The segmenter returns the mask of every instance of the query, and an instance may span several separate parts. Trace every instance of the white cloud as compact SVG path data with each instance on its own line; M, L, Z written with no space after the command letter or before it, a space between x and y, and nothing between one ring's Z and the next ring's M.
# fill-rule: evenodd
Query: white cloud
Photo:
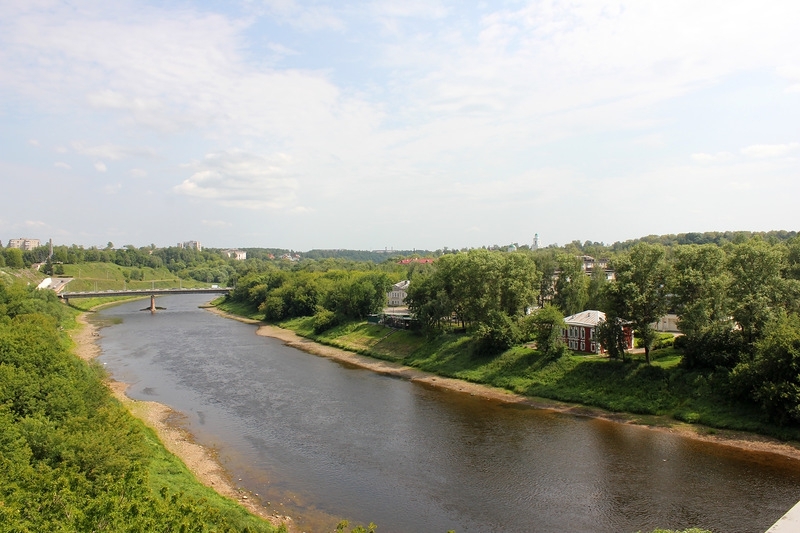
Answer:
M111 160L118 160L130 157L156 157L155 150L144 148L133 148L120 146L111 144L107 144L92 146L87 146L81 142L76 142L72 144L73 148L77 153L94 158L101 158Z
M39 220L25 220L23 226L28 229L40 229L50 227L46 222Z
M94 167L97 171L103 173L107 171L107 166L102 161L99 161L95 162Z
M147 176L148 172L144 169L134 168L129 171L129 175L132 177L137 178L142 178Z
M202 220L202 225L207 227L220 228L225 228L233 226L230 222L221 220L206 220Z
M296 207L297 180L290 175L291 160L284 153L266 157L235 150L208 154L204 160L193 165L195 172L187 179L172 189L178 194L213 201L223 206L250 209L261 209L282 210Z
M70 170L72 167L68 164L64 162L57 162L53 165L57 168L65 169L66 170Z
M695 153L690 156L692 160L704 163L729 161L733 158L733 154L729 152L726 152L718 152L714 154L704 153Z
M39 147L40 145L39 141L35 139L30 139L28 142L28 144L32 146Z
M752 145L742 149L742 153L747 156L757 158L769 158L786 156L800 148L800 143L792 142L793 143L777 144L764 144Z

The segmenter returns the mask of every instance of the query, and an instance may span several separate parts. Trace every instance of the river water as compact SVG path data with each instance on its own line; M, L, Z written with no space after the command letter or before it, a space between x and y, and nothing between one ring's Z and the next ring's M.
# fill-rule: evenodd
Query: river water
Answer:
M448 392L362 370L286 347L278 340L256 336L256 327L221 317L198 308L208 297L189 295L158 298L158 305L167 308L154 314L142 311L143 302L126 303L100 311L96 318L108 326L101 332L102 361L115 379L132 384L127 394L136 399L159 401L184 414L182 422L201 444L215 447L223 465L240 487L257 495L271 511L291 516L304 531L329 532L344 517L352 524L375 522L380 533L441 532L473 533L504 532L629 532L700 527L717 532L763 532L800 499L800 462L772 455L736 450L644 428L502 404L456 392Z

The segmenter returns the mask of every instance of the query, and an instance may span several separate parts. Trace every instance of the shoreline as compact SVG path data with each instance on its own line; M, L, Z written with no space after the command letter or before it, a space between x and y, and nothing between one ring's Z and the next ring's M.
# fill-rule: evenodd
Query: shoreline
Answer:
M193 435L179 424L182 414L161 403L150 401L135 400L125 395L129 385L109 377L106 381L106 385L116 399L120 401L130 413L156 432L157 436L164 447L183 462L200 483L214 490L220 495L236 502L253 514L267 521L276 527L285 526L290 533L298 532L290 517L270 513L259 501L257 496L237 487L230 475L222 466L213 450L195 442ZM76 319L80 326L69 334L75 344L73 353L85 361L90 361L101 355L101 350L96 340L100 336L98 327L88 321L84 311Z
M441 376L396 363L368 357L339 348L322 344L298 335L293 331L255 320L231 314L210 305L207 310L224 317L258 326L257 335L278 339L286 345L314 355L325 357L379 373L398 377L440 389L468 394L490 400L548 410L561 413L598 419L616 423L636 425L656 431L661 431L696 440L749 452L772 454L786 458L800 461L800 443L788 443L770 437L739 431L712 428L680 422L665 416L642 416L623 413L616 413L593 407L519 395L503 389Z

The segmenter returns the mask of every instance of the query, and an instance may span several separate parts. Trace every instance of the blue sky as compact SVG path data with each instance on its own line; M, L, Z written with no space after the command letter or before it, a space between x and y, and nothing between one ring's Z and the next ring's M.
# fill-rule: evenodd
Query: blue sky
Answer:
M609 243L650 234L735 230L798 230L800 182L800 1L551 1L457 2L428 0L340 2L277 0L133 2L5 0L0 1L0 175L4 200L0 216L0 240L18 237L51 238L56 244L162 246L195 239L210 247L355 248L434 249L531 242L536 232L544 244L591 240Z

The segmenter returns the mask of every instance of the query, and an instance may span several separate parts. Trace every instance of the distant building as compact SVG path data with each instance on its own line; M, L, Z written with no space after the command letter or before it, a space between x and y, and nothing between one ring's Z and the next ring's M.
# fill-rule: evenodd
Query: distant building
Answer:
M531 249L534 250L538 250L539 248L539 237L537 232L534 236L533 243Z
M398 264L407 265L413 263L429 264L434 262L434 258L409 258L398 261Z
M562 331L562 338L567 345L571 350L583 352L600 354L605 353L605 349L598 340L597 332L597 328L600 323L605 321L606 317L605 313L595 310L588 310L566 317L564 320L566 327ZM624 329L627 349L632 349L634 344L633 333L632 329L627 326Z
M198 241L185 241L187 242L178 243L177 246L179 248L190 249L194 249L201 252L202 248L201 243Z
M240 250L236 249L228 249L222 251L228 258L232 258L236 260L245 260L247 255L245 251Z
M405 301L407 296L407 291L410 281L408 280L404 280L393 285L391 290L387 293L388 307L399 307L405 305Z
M23 250L32 250L40 246L40 239L17 238L19 239L10 239L8 244L8 248L17 248Z

